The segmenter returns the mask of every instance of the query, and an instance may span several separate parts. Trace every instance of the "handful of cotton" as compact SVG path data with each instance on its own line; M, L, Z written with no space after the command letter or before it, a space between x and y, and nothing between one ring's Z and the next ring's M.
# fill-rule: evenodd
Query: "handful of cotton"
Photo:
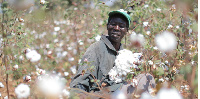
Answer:
M139 64L141 63L142 53L133 53L129 50L125 49L120 51L119 51L115 61L115 66L110 70L108 74L109 74L110 80L114 80L117 83L122 82L122 80L125 80L127 74L130 73L135 73L133 72L132 71L133 68L137 69Z

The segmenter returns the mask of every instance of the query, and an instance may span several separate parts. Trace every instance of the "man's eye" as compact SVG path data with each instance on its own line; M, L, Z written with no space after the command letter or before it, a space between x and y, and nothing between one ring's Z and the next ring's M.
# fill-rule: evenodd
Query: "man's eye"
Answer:
M120 25L121 28L125 28L125 26L124 25Z

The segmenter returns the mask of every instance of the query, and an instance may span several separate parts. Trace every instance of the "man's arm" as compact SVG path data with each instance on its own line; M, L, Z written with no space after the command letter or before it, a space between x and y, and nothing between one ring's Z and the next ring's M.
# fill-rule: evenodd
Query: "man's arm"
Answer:
M96 43L92 45L87 49L87 50L84 55L81 61L81 65L79 67L78 71L76 75L72 80L70 84L70 87L73 88L78 88L84 90L88 92L90 91L93 84L91 81L93 79L97 77L97 70L99 63L98 56L96 54L96 45L98 43Z

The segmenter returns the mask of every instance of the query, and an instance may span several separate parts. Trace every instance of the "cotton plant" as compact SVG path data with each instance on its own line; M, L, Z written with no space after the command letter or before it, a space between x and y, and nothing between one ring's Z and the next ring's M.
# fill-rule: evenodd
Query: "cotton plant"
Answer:
M21 99L28 98L28 97L30 94L30 89L28 85L22 83L20 84L15 88L15 92L17 96L18 99Z
M127 74L130 73L135 73L131 71L133 70L131 69L136 69L138 68L138 64L140 64L142 55L142 53L133 53L129 50L125 49L120 51L119 51L115 61L115 66L110 70L108 74L109 74L110 79L116 82L116 83L123 82L121 81L125 80Z
M25 50L26 56L26 58L32 62L36 62L40 60L41 59L41 55L35 50L32 50L28 48Z

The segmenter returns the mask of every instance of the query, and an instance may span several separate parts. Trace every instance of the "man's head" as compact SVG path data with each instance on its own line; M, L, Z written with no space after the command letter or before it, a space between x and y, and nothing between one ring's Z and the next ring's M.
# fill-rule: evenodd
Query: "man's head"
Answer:
M107 27L109 38L109 39L111 42L120 43L125 34L127 33L130 22L130 17L126 12L119 10L117 11L113 11L109 13L109 15Z

